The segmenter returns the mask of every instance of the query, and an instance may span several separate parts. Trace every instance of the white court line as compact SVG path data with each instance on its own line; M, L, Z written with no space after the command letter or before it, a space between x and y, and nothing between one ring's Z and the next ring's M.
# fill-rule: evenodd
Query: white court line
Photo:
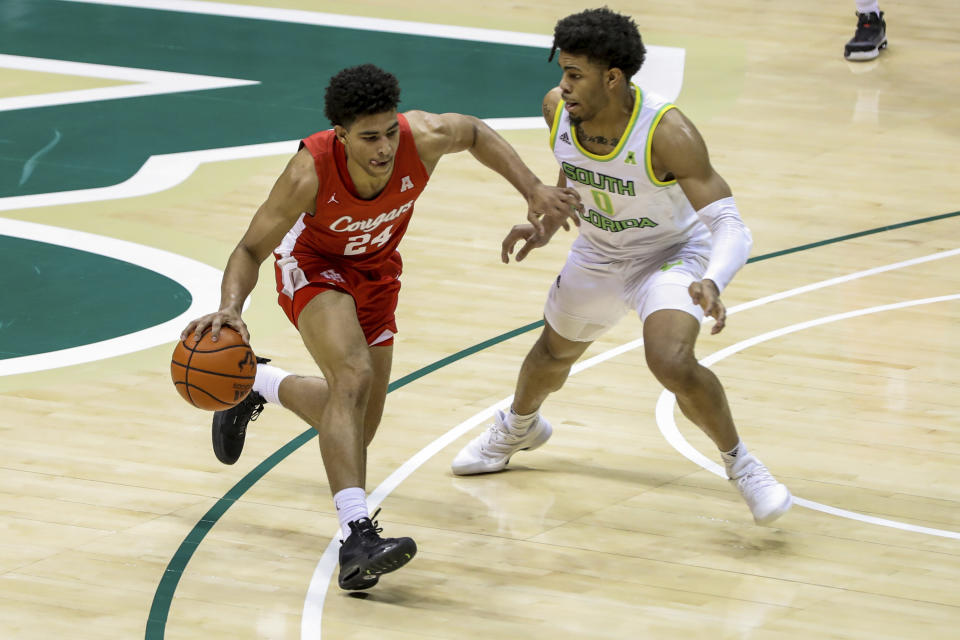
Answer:
M72 248L121 260L140 266L170 278L188 290L192 298L189 308L177 316L163 323L136 332L102 341L50 352L0 360L0 377L61 367L104 359L175 341L189 321L219 307L219 287L223 272L204 263L169 252L122 240L68 229L9 219L0 218L0 235L22 238Z
M457 439L489 418L494 409L507 409L514 396L512 395L475 414L467 420L430 443L392 473L367 497L368 508L371 514L397 486L427 461ZM323 608L328 585L338 565L341 533L338 528L320 559L312 576L305 600L301 626L301 638L320 640Z
M277 142L157 155L151 156L134 176L121 183L106 187L0 198L0 211L5 211L122 199L158 193L173 188L186 180L203 164L207 163L281 155L292 155L297 152L300 140ZM483 120L495 130L510 130L546 128L543 117L529 118L500 118Z
M512 395L477 413L427 445L383 481L368 497L368 506L372 512L401 483L428 460L448 445L484 421L498 408L505 409L513 399ZM323 607L329 584L338 564L339 534L338 530L321 557L314 571L306 594L301 622L301 640L321 640ZM844 282L884 272L959 255L960 249L955 249L858 272L845 276L826 280L765 297L730 308L727 315ZM889 526L924 534L960 538L955 532L932 529L867 516L825 505L819 505L824 512L883 526ZM643 345L641 338L607 351L575 365L571 371L572 375ZM712 462L687 444L687 451L678 449L685 456L707 469ZM795 503L812 508L813 503L803 499L796 499ZM952 299L958 295L929 300ZM658 402L658 425L660 407Z
M140 266L170 278L188 290L192 298L189 308L179 315L161 324L123 336L57 351L0 360L0 377L74 365L131 353L177 340L180 332L191 320L219 307L220 285L223 272L206 264L174 253L109 237L68 229L4 218L0 218L0 234L69 247L118 259ZM0 211L101 201L141 196L168 190L185 181L202 163L296 153L299 141L281 142L151 156L136 174L122 183L110 187L0 198ZM250 308L249 296L242 309Z
M484 42L548 48L552 42L552 37L547 35L399 20L346 15L305 10L288 9L195 0L63 0L70 2L156 10L290 23L432 37L448 38L467 41Z
M76 62L63 60L0 54L0 68L4 68L123 81L135 84L0 98L0 112L23 109L153 95L261 84L257 81L164 71Z
M113 200L148 195L170 189L183 182L193 174L200 165L206 163L287 154L291 155L297 151L299 140L213 149L151 156L134 176L119 184L107 187L0 198L0 211L17 210L31 208Z
M543 48L547 65L546 54L552 43L552 36L548 35L409 21L375 18L309 11L190 0L64 0L70 2L106 5L262 20L420 36ZM675 101L681 91L686 52L683 48L646 45L646 60L643 67L633 79L636 83L657 93L671 101Z
M152 155L135 174L121 183L107 187L56 192L0 198L0 211L5 211L122 199L158 193L172 188L187 180L201 165L207 163L281 155L293 155L298 149L300 140L285 141L165 154ZM542 117L525 118L492 118L483 120L495 130L519 130L547 128Z
M498 43L548 48L553 39L544 35L395 20L388 20L336 14L187 0L63 0L74 2L276 21ZM201 163L273 155L296 152L298 140L240 146L151 156L135 175L120 184L99 188L0 198L0 211L117 199L145 195L168 189L187 179ZM15 66L26 69L33 65L37 69L116 79L125 79L161 85L178 78L178 82L223 81L233 83L257 83L252 81L168 72L0 55L0 66ZM671 100L676 99L682 86L685 52L682 48L648 45L645 66L634 78L636 82ZM542 117L486 118L491 127L498 130L545 129Z
M761 343L796 332L841 320L898 309L953 300L960 300L960 293L944 296L906 301L840 313L792 325L756 336L725 348L699 361L705 366L710 366L734 354ZM726 474L722 467L699 452L680 433L674 418L675 395L664 390L658 399L656 407L656 418L659 429L671 446L691 461L725 480ZM908 524L892 520L861 514L801 498L795 498L795 503L811 509L863 522L914 532L960 540L960 533Z

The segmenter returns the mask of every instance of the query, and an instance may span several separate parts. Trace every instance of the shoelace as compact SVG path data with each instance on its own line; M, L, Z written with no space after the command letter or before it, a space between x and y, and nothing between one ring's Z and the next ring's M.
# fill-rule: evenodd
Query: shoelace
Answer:
M481 451L495 453L508 453L513 445L521 441L528 434L519 435L512 433L503 421L497 420L493 428L486 433L490 436L481 440Z
M859 41L867 40L875 33L879 30L880 26L879 17L875 22L871 14L858 14L858 23L855 35L855 39Z
M358 530L358 534L362 537L368 537L372 534L379 538L379 534L384 530L379 525L378 521L375 519L382 509L378 507L372 515L368 518L370 521L371 527ZM342 538L339 542L342 544L346 541Z
M265 404L261 403L253 403L254 406L249 418L245 421L242 422L237 430L237 437L244 437L246 428L250 421L255 421L265 408Z
M374 513L369 518L371 526L370 529L366 528L360 531L361 536L369 538L372 534L373 537L379 538L379 535L383 530L376 519L381 510L379 506Z
M736 479L737 486L747 493L752 493L758 490L778 484L776 480L764 465L758 464L749 471Z

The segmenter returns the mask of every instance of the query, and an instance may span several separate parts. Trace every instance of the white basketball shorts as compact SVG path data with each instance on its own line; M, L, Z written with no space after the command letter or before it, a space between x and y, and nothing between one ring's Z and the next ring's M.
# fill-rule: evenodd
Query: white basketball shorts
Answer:
M652 258L600 264L588 261L582 254L573 249L559 275L552 285L545 305L544 316L551 327L567 340L585 342L594 341L617 323L628 310L635 309L642 322L655 311L663 309L683 310L702 322L703 310L691 300L688 290L690 284L701 279L707 267L710 249L709 243L687 243Z

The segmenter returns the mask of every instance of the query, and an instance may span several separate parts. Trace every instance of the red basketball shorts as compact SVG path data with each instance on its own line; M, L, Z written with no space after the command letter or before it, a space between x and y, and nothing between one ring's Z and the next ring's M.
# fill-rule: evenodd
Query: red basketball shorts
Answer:
M286 257L275 254L275 271L279 303L290 321L297 327L300 313L313 298L327 290L333 289L350 295L355 301L359 323L369 345L390 345L397 330L395 315L400 287L399 277L402 270L402 260L396 251L377 271L360 271L343 264L331 261L326 257L312 254L294 253Z

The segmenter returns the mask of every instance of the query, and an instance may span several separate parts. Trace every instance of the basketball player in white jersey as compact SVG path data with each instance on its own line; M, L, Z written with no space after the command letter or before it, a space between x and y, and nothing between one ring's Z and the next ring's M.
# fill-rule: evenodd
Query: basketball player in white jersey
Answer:
M725 181L711 166L705 144L694 125L673 105L629 82L643 62L645 50L633 20L605 8L575 14L557 22L551 59L557 51L562 74L561 84L546 95L542 110L551 130L550 142L560 167L560 184L577 188L586 207L568 259L550 290L545 307L543 332L522 365L511 410L497 413L493 424L456 455L451 468L459 476L504 470L514 452L539 448L551 436L552 427L538 412L548 394L561 388L573 365L587 347L631 309L642 319L646 360L654 376L677 397L679 408L716 443L731 483L740 491L758 524L769 524L791 508L792 495L741 442L719 379L695 360L694 347L704 314L714 318L713 334L724 329L725 307L718 296L746 261L753 241ZM504 240L502 258L506 263L517 241L526 241L516 256L519 261L534 247L543 246L557 228L538 234L531 225L517 225Z

